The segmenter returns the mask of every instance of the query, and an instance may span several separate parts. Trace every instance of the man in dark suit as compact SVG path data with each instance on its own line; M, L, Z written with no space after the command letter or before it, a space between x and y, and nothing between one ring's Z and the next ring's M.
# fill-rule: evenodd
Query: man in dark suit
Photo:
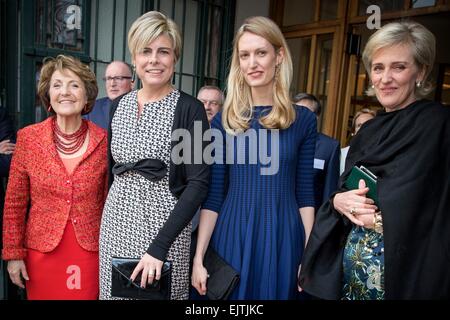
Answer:
M0 108L0 180L0 211L1 215L0 220L0 227L2 226L3 214L3 208L5 195L4 180L8 177L11 158L15 148L15 132L11 121L5 108ZM2 238L0 238L0 245L2 248Z
M106 67L104 79L107 97L97 99L93 110L88 114L82 117L93 122L97 125L107 130L109 122L110 104L116 98L131 91L134 86L134 82L132 74L132 70L129 65L121 61L113 61Z
M338 141L330 137L319 132L317 136L314 160L314 175L316 212L325 201L327 201L332 193L337 190L339 177L340 153L340 145ZM319 118L321 111L321 104L315 96L301 92L294 97L294 103L298 105L304 106L311 110Z
M8 115L7 109L3 108L0 108L0 248L2 248L2 232L3 228L2 224L3 220L3 210L5 194L5 190L4 185L8 176L12 154L15 148L15 141L16 137L12 122ZM10 291L8 296L12 297L16 295L17 289L12 287L16 287L10 283L6 270L6 264L1 260L0 273L0 299L5 299L8 295L7 291ZM6 290L8 286L10 290Z

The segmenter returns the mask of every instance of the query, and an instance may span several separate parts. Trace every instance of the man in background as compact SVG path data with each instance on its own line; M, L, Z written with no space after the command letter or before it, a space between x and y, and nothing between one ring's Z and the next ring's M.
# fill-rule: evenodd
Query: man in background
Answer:
M108 96L97 100L93 109L89 114L84 116L84 118L93 122L104 129L108 128L109 123L110 103L116 98L131 91L134 87L134 83L132 77L132 70L130 66L124 62L120 61L113 61L106 67L104 79L107 95Z
M197 99L201 101L204 105L207 116L210 124L213 118L221 109L224 102L224 94L221 89L215 86L204 86L200 88L200 89L197 95Z
M328 136L318 132L314 158L314 173L315 195L315 211L317 211L324 202L328 200L332 193L337 190L339 177L340 153L340 145L338 141ZM294 98L294 103L306 107L314 113L318 119L321 113L321 105L319 101L315 96L305 93L299 93Z
M220 111L223 105L224 101L224 94L222 90L216 86L207 85L200 88L197 95L197 99L201 101L204 105L208 120L210 124L215 115ZM192 232L195 232L198 226L199 222L199 209L192 219Z
M214 117L221 109L223 105L224 101L224 94L222 90L216 86L211 86L207 85L200 88L197 95L197 99L201 101L204 105L207 117L210 124ZM197 237L197 231L199 223L200 213L200 209L198 209L192 220L191 248L191 257L190 268L192 265L192 261L195 254L196 249ZM191 285L190 294L190 299L201 300L205 300L206 298L198 294L196 290ZM193 270L190 270L190 275Z

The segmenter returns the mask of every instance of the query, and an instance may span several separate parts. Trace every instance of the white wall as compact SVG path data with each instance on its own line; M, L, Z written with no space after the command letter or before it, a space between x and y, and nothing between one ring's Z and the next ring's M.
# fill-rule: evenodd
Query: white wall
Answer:
M252 16L264 16L268 17L269 15L270 4L270 0L237 0L236 3L235 27L235 32L240 26L247 17Z

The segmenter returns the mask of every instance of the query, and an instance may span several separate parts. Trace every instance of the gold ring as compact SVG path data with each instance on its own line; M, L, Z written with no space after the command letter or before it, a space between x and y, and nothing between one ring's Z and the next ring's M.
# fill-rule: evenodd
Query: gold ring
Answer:
M155 270L149 272L149 276L154 277L155 275Z
M354 216L356 213L356 208L354 207L352 207L350 211L350 214Z

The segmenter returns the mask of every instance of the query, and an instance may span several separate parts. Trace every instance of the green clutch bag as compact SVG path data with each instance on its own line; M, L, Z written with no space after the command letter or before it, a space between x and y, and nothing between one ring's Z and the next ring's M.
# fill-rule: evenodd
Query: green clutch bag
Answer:
M377 187L377 179L376 175L369 170L363 166L358 167L354 166L351 171L345 182L345 187L350 190L358 189L359 184L359 180L362 179L365 181L366 185L369 189L369 191L366 196L374 200L376 206L378 204Z

